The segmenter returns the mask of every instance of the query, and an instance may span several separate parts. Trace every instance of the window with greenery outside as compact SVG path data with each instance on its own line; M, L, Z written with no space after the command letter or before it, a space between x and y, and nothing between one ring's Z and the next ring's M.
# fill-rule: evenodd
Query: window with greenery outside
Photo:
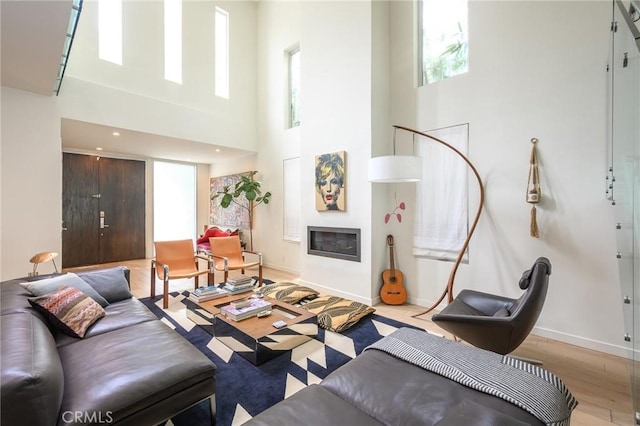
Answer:
M420 59L420 84L424 85L435 82L464 73L468 71L468 19L467 0L418 0L418 21L420 40L419 47Z

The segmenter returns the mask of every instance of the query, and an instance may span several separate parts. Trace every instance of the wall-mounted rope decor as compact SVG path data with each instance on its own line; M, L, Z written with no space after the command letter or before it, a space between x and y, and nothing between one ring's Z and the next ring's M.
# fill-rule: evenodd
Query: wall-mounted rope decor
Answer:
M540 236L537 221L536 204L540 202L542 197L539 178L537 159L536 148L537 138L531 138L532 147L530 159L530 164L526 196L526 202L532 205L531 214L530 233L531 237L539 238Z

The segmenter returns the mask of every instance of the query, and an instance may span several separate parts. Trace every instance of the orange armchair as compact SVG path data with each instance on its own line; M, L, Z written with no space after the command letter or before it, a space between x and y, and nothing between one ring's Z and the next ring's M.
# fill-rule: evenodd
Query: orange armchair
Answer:
M170 279L191 278L195 278L194 288L198 288L200 275L209 274L208 284L213 285L213 262L210 258L203 255L195 254L194 249L193 240L178 240L176 241L164 241L154 242L155 248L156 256L151 262L151 297L155 297L156 283L156 276L163 280L163 308L168 309L168 285ZM208 269L203 270L199 270L198 265L198 258L208 262Z
M209 239L211 247L210 255L213 260L214 264L212 271L212 277L215 271L219 271L224 272L224 282L227 281L229 271L239 269L243 275L246 268L257 266L259 271L258 278L259 287L263 285L262 268L262 253L253 251L242 250L238 235L226 237L213 237ZM248 253L257 256L257 261L250 262L246 262L243 254Z

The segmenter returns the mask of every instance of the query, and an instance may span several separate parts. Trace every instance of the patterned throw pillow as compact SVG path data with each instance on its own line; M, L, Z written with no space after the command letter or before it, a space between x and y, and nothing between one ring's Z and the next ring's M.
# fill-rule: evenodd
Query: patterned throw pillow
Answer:
M281 282L262 287L259 292L264 296L279 300L285 303L292 304L298 303L302 299L306 297L319 294L316 290L290 282Z
M75 288L66 286L62 286L53 292L42 296L28 299L31 305L37 310L43 313L49 320L55 326L65 333L75 337L83 338L87 330L92 324L105 315L104 309L90 297Z
M353 326L363 317L375 311L373 307L357 302L335 296L321 296L305 304L302 308L310 311L316 313L318 325L323 328L336 332L342 332Z

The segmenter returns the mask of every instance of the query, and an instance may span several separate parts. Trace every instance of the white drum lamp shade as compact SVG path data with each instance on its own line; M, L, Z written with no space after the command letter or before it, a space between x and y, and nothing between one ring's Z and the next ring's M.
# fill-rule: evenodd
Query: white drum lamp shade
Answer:
M415 156L392 155L370 158L368 168L368 178L369 182L390 183L417 182L421 180L422 171L422 158Z

